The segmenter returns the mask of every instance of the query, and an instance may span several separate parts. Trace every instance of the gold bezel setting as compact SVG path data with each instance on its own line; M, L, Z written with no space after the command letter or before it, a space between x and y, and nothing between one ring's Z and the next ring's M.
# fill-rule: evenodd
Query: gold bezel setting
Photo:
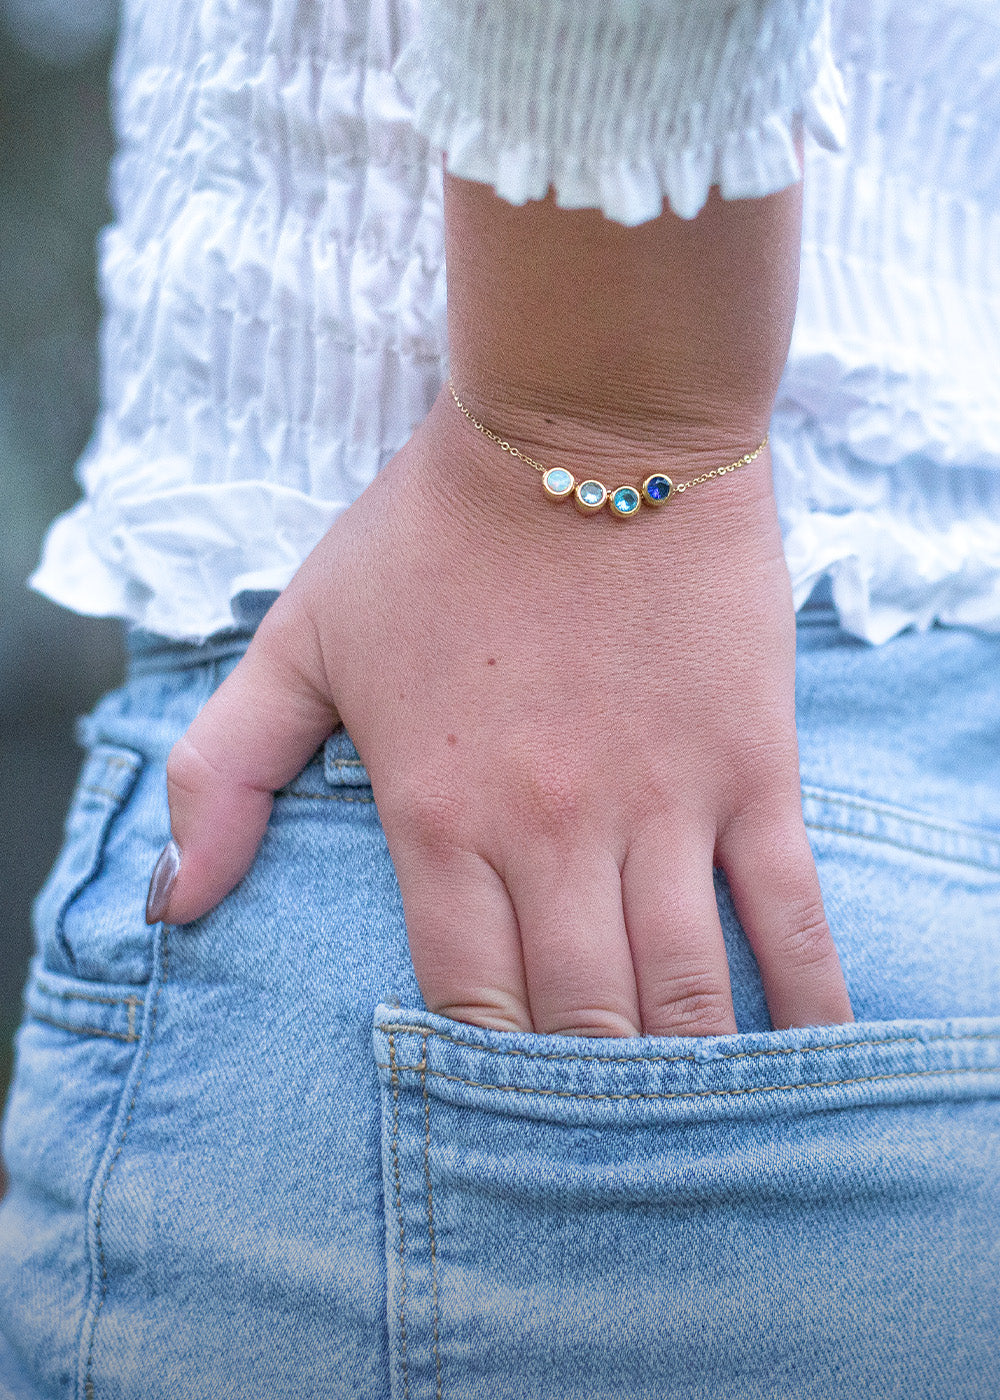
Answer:
M548 468L478 420L460 398L450 377L448 388L455 405L474 429L496 444L500 449L542 474L542 486L548 498L556 502L568 499L572 494L578 511L585 515L597 515L607 502L612 513L619 519L629 519L640 513L642 504L657 509L669 500L703 484L723 477L756 460L768 447L768 433L753 451L744 454L728 464L712 468L689 480L676 483L664 473L653 473L644 480L640 489L629 485L619 486L610 491L599 481L589 478L578 485L572 473L561 467ZM587 487L592 500L587 500L583 493ZM595 488L600 494L599 499L594 493Z
M574 477L569 471L561 467L554 467L546 470L542 477L543 490L550 499L556 501L563 501L573 494L576 484Z
M642 502L641 494L634 486L626 485L621 485L609 493L609 505L612 512L618 519L631 519L639 512Z
M641 492L644 502L654 508L659 508L669 500L674 491L673 480L663 473L653 473L642 482Z
M607 488L599 481L592 479L588 479L577 484L574 496L574 503L577 509L581 514L590 515L597 513L606 505L608 498ZM585 494L594 497L588 501Z

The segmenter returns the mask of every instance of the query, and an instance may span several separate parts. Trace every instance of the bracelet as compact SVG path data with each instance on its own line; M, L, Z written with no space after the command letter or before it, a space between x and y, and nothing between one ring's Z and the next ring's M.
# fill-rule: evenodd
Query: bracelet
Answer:
M627 519L637 515L642 504L658 508L674 497L711 479L718 478L754 461L769 443L769 433L756 448L727 465L714 468L686 482L674 483L670 477L662 473L654 473L647 477L639 488L624 484L610 490L601 481L590 478L577 482L572 473L561 467L548 468L522 452L476 419L459 397L450 378L447 384L454 402L473 427L508 453L542 474L542 487L549 499L560 502L573 496L575 507L584 515L594 515L607 504L616 518Z

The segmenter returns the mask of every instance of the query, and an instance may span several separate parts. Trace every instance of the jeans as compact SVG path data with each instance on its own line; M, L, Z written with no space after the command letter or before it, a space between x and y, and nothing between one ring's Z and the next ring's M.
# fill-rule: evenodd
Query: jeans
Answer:
M86 756L60 856L36 904L36 943L3 1138L11 1189L0 1211L0 1394L7 1400L196 1400L361 1397L365 1400L810 1400L990 1400L1000 1389L1000 637L957 628L905 634L876 649L846 635L821 590L798 615L798 716L805 816L857 1023L773 1032L755 965L720 873L716 879L740 1033L723 1037L598 1040L480 1030L427 1013L409 959L399 892L365 770L342 728L279 796L257 862L233 895L187 928L146 927L142 909L150 869L169 832L163 769L168 750L243 650L265 598L245 598L247 625L196 648L135 636L129 680L80 725Z

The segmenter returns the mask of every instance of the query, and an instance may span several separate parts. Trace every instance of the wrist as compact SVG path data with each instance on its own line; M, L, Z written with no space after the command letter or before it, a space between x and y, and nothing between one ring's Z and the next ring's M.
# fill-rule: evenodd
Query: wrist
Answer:
M459 411L446 384L418 435L414 466L420 479L406 490L432 494L479 537L508 542L523 541L530 552L542 548L570 557L580 551L588 557L607 550L631 557L635 551L672 557L733 548L737 537L747 540L766 534L769 546L780 550L768 452L758 441L728 439L720 428L699 440L689 424L669 442L636 439L551 412L539 415L515 409L510 420L520 429L518 434L499 421L491 425L514 452L508 452L479 432ZM630 517L616 519L608 504L588 517L575 510L573 497L554 502L544 493L542 472L513 454L519 451L545 469L561 469L573 475L576 484L597 479L610 491L626 485L638 489L655 472L668 476L675 486L666 503L653 507L644 502ZM719 474L699 482L709 471Z
M754 490L770 492L769 458L763 461L768 441L766 425L753 414L734 411L729 417L700 421L675 419L669 425L635 434L549 408L543 411L508 402L498 395L485 413L493 422L484 421L480 407L458 391L450 378L442 389L434 411L442 416L450 433L465 431L465 451L487 452L486 468L519 478L522 485L532 479L547 499L574 504L585 515L597 512L587 492L581 499L572 490L574 483L596 480L610 491L626 484L640 491L640 504L656 509L678 501L681 496L741 471L745 481L758 463ZM454 422L456 412L463 423Z
M763 437L787 352L797 290L800 189L796 187L759 200L725 201L715 196L695 220L683 220L670 213L631 229L615 225L593 210L561 210L549 199L514 208L482 186L449 177L446 186L449 345L452 377L483 418L541 448L563 423L574 441L590 438L595 452L606 441L629 444L639 451L735 452Z

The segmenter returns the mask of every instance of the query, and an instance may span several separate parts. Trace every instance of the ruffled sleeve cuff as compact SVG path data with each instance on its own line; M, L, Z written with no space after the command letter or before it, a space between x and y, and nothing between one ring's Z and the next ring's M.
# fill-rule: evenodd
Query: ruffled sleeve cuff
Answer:
M829 0L490 0L419 0L419 32L397 60L396 75L413 104L416 127L445 154L450 172L492 185L511 204L544 197L551 185L562 208L598 208L618 223L632 226L661 214L665 199L682 218L697 215L714 184L727 199L766 195L801 178L794 139L803 128L830 149L844 145L844 91L830 48Z

